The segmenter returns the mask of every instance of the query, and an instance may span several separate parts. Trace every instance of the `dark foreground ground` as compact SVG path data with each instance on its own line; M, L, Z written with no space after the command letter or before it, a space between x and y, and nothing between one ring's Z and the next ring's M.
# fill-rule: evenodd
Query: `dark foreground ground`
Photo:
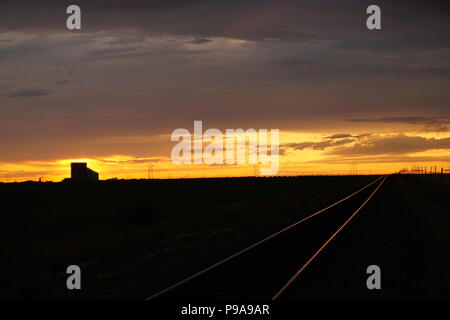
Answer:
M374 180L373 176L343 177L256 178L147 181L114 181L91 184L68 184L44 183L0 184L0 191L4 200L0 228L1 298L131 298L142 299L307 215L336 201ZM448 298L450 294L450 179L440 180L440 176L390 176L367 206L320 255L283 295L282 299L411 298ZM303 262L371 192L373 188L324 216L306 223L265 247L260 248L168 294L166 298L270 298ZM66 290L66 267L73 263L82 268L82 291ZM366 289L366 267L372 264L379 265L382 272L382 290L374 292Z

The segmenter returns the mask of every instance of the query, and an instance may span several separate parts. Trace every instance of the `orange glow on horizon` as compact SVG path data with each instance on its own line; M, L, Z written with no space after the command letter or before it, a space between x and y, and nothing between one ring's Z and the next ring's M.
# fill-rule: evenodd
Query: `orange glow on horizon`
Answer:
M18 182L32 180L52 181L57 182L70 177L70 162L86 162L90 168L98 172L101 180L116 178L121 179L145 179L151 177L150 164L153 164L153 178L158 179L224 177L255 176L255 166L250 164L240 165L221 165L189 164L177 165L173 163L169 157L140 157L129 155L112 155L105 157L85 157L53 160L49 161L30 161L1 163L0 182ZM302 147L301 149L290 148L284 149L280 156L280 164L277 176L316 175L347 175L352 173L352 164L357 163L357 174L384 174L397 172L403 169L409 169L413 164L427 167L450 168L450 153L450 149L440 149L396 155L390 154L366 154L355 156L350 156L328 153L336 149ZM306 141L314 143L319 143L331 133L309 133L284 131L280 136L280 146ZM443 133L438 134L424 133L421 137L430 138L446 138L450 135ZM362 134L357 132L352 135ZM348 146L352 146L351 141Z

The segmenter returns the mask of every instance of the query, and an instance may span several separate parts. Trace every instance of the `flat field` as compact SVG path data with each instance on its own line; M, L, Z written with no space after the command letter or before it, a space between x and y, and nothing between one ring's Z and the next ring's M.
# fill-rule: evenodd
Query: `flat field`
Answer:
M0 228L1 298L122 298L143 299L310 214L339 200L375 180L376 176L309 176L304 177L102 181L95 183L28 183L0 184L3 203ZM298 280L286 293L286 297L296 299L448 297L450 288L450 201L448 176L406 176L389 176L371 201L308 269L303 278ZM286 256L266 261L250 258L233 267L233 273L245 273L246 267L260 270L254 277L270 277L270 265L287 266L272 283L281 285L291 276L290 271L299 267L299 261L286 258L296 254L297 246L315 250L327 237L326 226L333 230L338 228L341 220L333 222L316 220L315 225L305 225L294 233L308 232L317 236L315 229L325 231L318 239L299 243L287 236L278 251L286 252ZM383 290L376 293L368 292L365 286L365 265L379 264L383 272ZM75 264L82 269L82 290L66 290L66 267ZM234 298L233 291L222 289L214 277L224 279L234 277L224 269L226 276L212 274L208 282L220 296ZM180 291L176 298L189 298L204 290L201 284ZM267 298L248 289L243 298ZM351 215L350 206L338 210L343 219ZM310 255L299 251L297 255ZM247 287L254 287L250 281Z

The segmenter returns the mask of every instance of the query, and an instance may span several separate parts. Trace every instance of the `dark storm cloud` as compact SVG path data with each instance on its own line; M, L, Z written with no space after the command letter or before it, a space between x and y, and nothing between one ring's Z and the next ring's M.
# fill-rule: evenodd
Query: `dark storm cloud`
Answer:
M362 138L369 137L373 135L373 133L362 133L364 134L360 134L353 136L356 138Z
M381 50L386 47L409 48L417 47L430 48L449 46L444 35L448 35L448 5L443 1L396 1L380 0L376 3L383 8L383 20L386 30L372 38L379 39L374 41L366 39L368 33L364 26L365 10L371 1L350 0L337 2L322 0L315 1L297 0L238 0L132 1L98 1L80 0L76 2L82 9L84 30L93 31L123 28L134 28L150 34L165 33L184 35L196 35L201 37L216 36L226 36L257 40L273 38L295 41L306 39L346 39L338 44L343 48ZM14 1L6 0L0 6L0 28L9 30L34 29L64 29L65 8L74 1ZM417 16L423 17L418 24ZM433 29L433 35L426 32Z
M100 146L87 146L94 138L101 137L170 133L174 128L191 126L193 120L202 119L207 126L222 128L249 127L321 130L320 121L346 118L365 119L371 117L381 119L387 114L431 114L448 116L450 60L450 21L446 3L429 1L377 1L382 8L382 31L370 32L365 27L365 9L372 1L304 1L300 0L196 1L75 1L82 7L82 31L70 32L65 28L65 9L72 1L16 1L0 1L0 59L2 66L0 88L27 88L32 84L53 84L46 92L29 92L28 97L52 93L42 106L40 99L0 99L2 110L0 125L10 134L1 141L1 157L18 158L17 145L24 150L20 156L24 158L60 157L81 152L95 152ZM333 142L342 143L357 136L318 142L305 142L297 148L327 148ZM102 154L121 152L138 153L139 149L119 149L115 146L103 146ZM444 131L437 121L423 123L426 128ZM28 96L8 90L2 96ZM66 78L70 78L70 84L62 85ZM109 110L117 110L117 114L111 115Z
M40 0L39 5L44 8L56 8L61 7L65 8L70 5L74 4L91 9L100 10L110 9L119 10L137 10L135 11L144 10L149 11L170 10L195 4L210 1L208 0L154 0L150 1L134 0L129 0L125 1L121 0L79 0L75 1L65 0ZM3 0L1 4L7 7L13 5L31 6L37 2L33 0Z
M271 1L267 0L227 1L210 0L206 1L78 1L82 9L83 33L126 28L136 29L143 35L171 34L193 36L192 44L205 44L211 40L207 37L221 36L258 41L270 47L279 47L287 43L305 43L314 48L299 55L295 50L290 54L286 52L270 58L273 69L302 77L309 75L389 75L442 77L450 74L448 59L450 28L448 13L440 9L446 6L444 2L378 1L383 10L383 31L370 34L364 25L365 9L370 2L351 0L336 3L328 1L303 1L293 0ZM27 1L17 2L7 1L0 12L0 30L51 30L55 32L65 32L65 8L71 1ZM29 47L21 45L4 48L4 55L14 55L20 51L30 51ZM111 40L119 45L131 41L136 43L137 39L122 38ZM434 52L434 56L422 56L421 51ZM129 52L124 54L131 57L142 53ZM105 50L125 50L121 48L106 48ZM417 16L422 16L421 23L417 23Z
M447 120L445 121L450 121L450 118L434 117L412 116L407 116L403 117L392 117L376 118L370 119L372 118L364 118L346 119L347 121L356 122L369 122L390 123L398 123L413 124L430 123L428 122L442 121Z
M432 150L437 150L441 149L446 150L450 149L450 138L444 138L440 139L432 138L427 138L419 136L413 136L403 134L389 135L385 136L377 135L371 135L356 139L347 138L335 140L328 139L317 142L304 142L283 144L281 148L285 153L287 149L302 150L309 148L313 150L322 150L331 149L326 151L327 155L348 157L363 156L390 155L401 155Z
M447 162L449 157L443 156L421 156L413 155L415 156L407 155L391 155L388 157L385 155L355 156L349 155L340 155L338 156L330 156L323 159L315 160L309 162L316 164L320 163L327 164L344 164L357 162L358 164L365 163L382 163L405 162L414 163Z
M211 40L206 38L198 37L197 37L193 40L189 41L189 43L196 44L203 44L211 42Z
M427 138L419 136L410 136L402 134L397 135L385 136L374 136L367 140L357 142L351 146L345 146L339 147L333 150L327 151L327 154L334 155L350 156L357 155L380 155L385 154L389 155L394 154L404 154L427 151L429 150L446 149L446 150L450 149L450 138L444 138L440 139L432 138Z
M281 146L281 150L286 151L287 149L302 150L309 148L315 150L323 150L352 143L360 139L365 139L373 135L370 133L365 133L357 135L347 134L334 134L329 136L325 136L321 141L316 141L314 142L310 141L284 144Z
M310 148L314 150L323 150L327 148L334 147L350 143L354 141L354 139L339 139L341 140L334 141L330 140L326 140L318 142L309 142L291 143L285 144L281 146L281 149L286 149L290 148L296 150L303 150L307 148Z
M363 118L347 119L347 121L356 122L382 123L392 123L415 124L423 124L425 131L434 132L444 132L449 130L448 126L450 123L450 117L433 117L411 116L407 116L405 117L396 117L374 118Z
M333 134L335 135L327 136L324 138L330 139L334 139L349 138L353 136L350 134Z

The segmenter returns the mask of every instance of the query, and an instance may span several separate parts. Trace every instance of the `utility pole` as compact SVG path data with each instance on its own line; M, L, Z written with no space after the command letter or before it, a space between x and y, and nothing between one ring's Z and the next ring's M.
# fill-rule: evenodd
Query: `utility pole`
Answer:
M254 176L257 177L259 176L259 166L257 163L256 166L255 164L253 168L254 170Z
M154 178L153 173L153 163L152 163L148 165L148 171L147 173L148 179L152 179Z
M350 175L357 175L357 164L358 163L354 162L349 164L350 166Z

